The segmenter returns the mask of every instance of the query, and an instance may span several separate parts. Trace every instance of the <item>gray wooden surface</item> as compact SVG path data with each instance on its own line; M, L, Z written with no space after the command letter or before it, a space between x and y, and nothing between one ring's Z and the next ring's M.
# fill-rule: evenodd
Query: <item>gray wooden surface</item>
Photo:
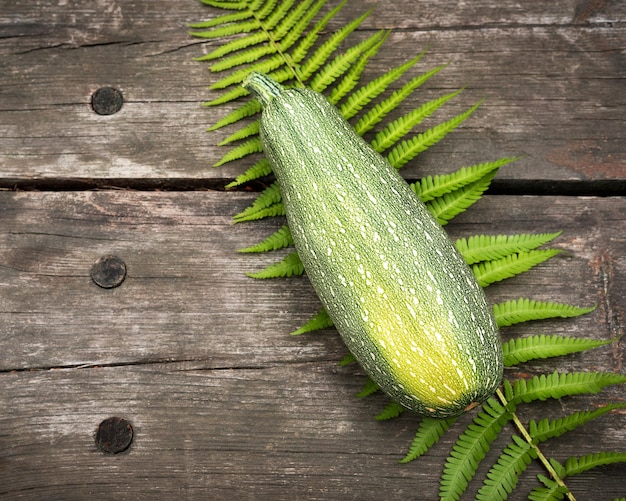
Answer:
M365 379L356 366L337 366L347 352L333 330L299 337L288 336L320 306L305 278L257 282L243 275L276 259L276 255L250 256L235 251L267 236L280 221L233 225L230 218L253 200L255 194L217 190L250 165L247 161L212 169L225 150L214 145L230 131L207 134L203 130L228 111L202 108L199 103L217 96L206 88L216 77L192 59L211 48L186 34L187 23L217 14L195 1L0 1L0 325L0 499L264 499L391 499L436 499L438 479L454 433L418 462L398 465L416 430L417 417L408 414L384 424L372 420L387 402L382 396L355 399ZM411 179L506 155L528 155L500 173L494 191L449 225L450 235L565 231L554 244L565 251L538 269L487 289L493 302L522 297L598 306L595 312L579 319L526 324L502 331L505 338L542 332L607 339L623 335L626 319L626 161L625 150L626 4L617 1L469 2L392 0L380 3L355 38L380 28L395 29L371 72L393 66L431 45L423 69L447 62L451 65L425 88L424 98L463 86L467 91L447 113L452 114L484 96L487 102L465 126L403 170ZM601 450L626 451L626 413L620 410L546 445L547 452L559 459ZM622 341L587 353L522 366L510 375L526 375L558 369L625 372ZM579 500L606 500L626 496L625 465L596 469L569 481ZM115 456L98 450L93 439L99 423L109 416L125 417L134 427L131 448ZM541 416L552 417L624 399L624 387L613 387L597 395L545 403ZM127 264L128 276L119 288L101 289L92 282L89 271L97 258L117 254ZM126 100L120 112L110 116L95 115L89 104L92 92L106 84L121 89ZM533 463L511 499L524 499L542 470ZM354 1L331 29L374 4ZM488 456L492 462L506 442L501 436ZM481 483L474 481L466 498L471 499ZM522 410L530 417L541 406Z

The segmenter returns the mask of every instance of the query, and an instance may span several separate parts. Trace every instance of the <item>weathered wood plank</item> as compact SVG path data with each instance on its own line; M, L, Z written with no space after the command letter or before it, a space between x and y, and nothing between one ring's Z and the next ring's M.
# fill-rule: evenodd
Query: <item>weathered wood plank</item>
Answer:
M48 499L81 500L88 498L126 500L178 499L313 500L437 499L437 481L453 436L446 437L428 456L407 465L398 464L416 430L416 417L408 415L382 424L371 418L385 403L378 396L362 400L353 398L362 380L354 377L349 369L338 369L334 362L296 364L282 364L263 368L215 370L191 363L156 364L140 366L21 372L1 375L4 409L12 410L1 414L0 498L18 500ZM601 449L620 449L626 441L623 424L624 415L612 414L551 445L549 451L559 458ZM624 493L624 466L606 467L571 480L579 499L614 499ZM93 440L98 423L110 416L121 416L132 422L134 441L126 452L112 456L98 451ZM534 464L522 477L512 500L522 500L536 484L535 475L541 471ZM549 407L548 415L555 416L586 406L582 401L568 401ZM506 442L498 439L489 458L493 461ZM472 483L474 493L480 484Z
M4 184L81 179L104 184L127 184L142 180L155 184L173 180L202 179L220 182L241 172L250 162L237 162L214 171L210 166L226 151L215 146L228 132L207 135L203 130L231 108L214 111L201 108L198 103L216 96L205 87L216 78L191 59L203 53L202 44L186 35L186 24L217 13L194 2L151 2L111 3L73 0L62 5L36 2L11 2L4 7L3 40L0 49L4 70L0 74L0 180ZM562 180L594 181L625 180L623 88L626 65L622 49L624 9L622 3L526 2L478 2L459 7L457 2L433 2L415 11L414 2L395 0L379 5L357 38L376 28L396 28L381 55L372 62L372 76L431 46L424 68L452 62L428 87L422 98L466 85L467 91L450 113L484 96L487 104L459 132L406 168L406 176L413 177L511 154L528 154L527 160L500 178L529 181ZM121 112L110 116L95 115L89 105L91 93L105 84L121 89L126 99ZM348 8L335 24L352 17L354 11ZM364 11L371 1L358 6Z
M263 238L276 222L232 226L228 217L251 202L252 194L214 192L146 193L118 191L69 193L0 192L0 345L4 412L0 412L0 496L9 499L83 498L120 499L186 498L240 499L436 499L438 477L453 436L446 437L440 447L417 463L397 465L416 429L416 419L408 414L390 423L375 423L372 418L386 403L382 396L359 400L352 397L365 381L357 367L337 367L346 350L333 332L293 338L287 333L314 312L319 304L305 279L256 282L242 274L273 258L235 254L236 249ZM598 310L583 318L514 327L503 332L504 337L541 332L607 338L623 335L625 312L626 199L620 198L530 197L489 196L448 226L452 235L566 230L556 244L566 252L537 270L488 289L492 301L523 296L585 305L598 303ZM622 413L615 413L554 443L547 450L559 458L601 450L623 450L626 445ZM606 370L623 372L624 345L620 342L591 352L524 366L521 373L540 371ZM128 452L114 456L102 454L93 444L97 423L111 415L126 417L134 425L135 439ZM571 482L581 499L611 499L624 493L624 465L585 474ZM104 290L91 283L88 269L97 258L110 252L124 258L129 275L119 288ZM553 417L624 398L623 388L613 387L596 396L567 399L542 406L543 412ZM524 499L541 470L533 464L512 499ZM493 461L506 440L502 435L489 456Z
M0 281L2 300L0 348L2 370L174 360L210 359L216 367L316 360L340 359L346 353L337 339L313 336L305 341L286 335L315 312L319 304L306 279L256 281L244 275L280 258L281 253L256 256L236 253L237 249L259 241L276 228L277 221L232 225L229 217L253 200L253 194L213 192L145 193L119 191L69 193L1 192ZM625 201L621 198L517 197L487 197L448 226L451 234L540 232L566 230L555 244L566 251L535 271L487 289L495 302L527 295L540 299L586 305L599 303L598 311L581 320L548 324L548 330L586 334L606 338L621 335L626 307L625 273L626 237ZM127 264L128 275L121 287L109 290L99 288L90 280L90 267L99 257L116 254Z

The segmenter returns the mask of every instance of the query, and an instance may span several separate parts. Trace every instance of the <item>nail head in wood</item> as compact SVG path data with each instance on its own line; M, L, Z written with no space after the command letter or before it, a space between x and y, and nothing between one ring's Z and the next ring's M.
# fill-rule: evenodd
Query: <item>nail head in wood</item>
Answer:
M131 423L126 419L118 417L109 417L101 422L98 427L95 438L96 444L99 449L107 453L116 454L125 451L131 444L133 437L133 429Z
M118 287L125 279L127 270L124 262L119 257L111 255L100 257L92 266L90 274L93 281L99 286L106 289Z
M92 94L91 101L92 108L98 115L111 115L118 112L122 108L123 102L123 95L118 89L111 87L103 87L98 89Z

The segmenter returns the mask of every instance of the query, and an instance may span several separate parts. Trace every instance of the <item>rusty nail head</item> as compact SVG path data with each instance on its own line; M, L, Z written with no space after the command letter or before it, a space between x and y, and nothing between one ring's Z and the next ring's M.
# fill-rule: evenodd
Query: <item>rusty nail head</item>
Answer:
M94 112L100 115L111 115L117 113L122 107L124 101L122 93L118 89L111 87L101 87L92 94L91 101L91 105Z
M95 441L98 448L104 452L115 454L125 451L131 444L133 437L133 429L131 423L126 419L119 417L109 417L100 423L96 432Z
M100 257L93 265L90 274L93 281L100 287L109 289L119 286L125 279L127 270L124 262L119 257L111 255Z

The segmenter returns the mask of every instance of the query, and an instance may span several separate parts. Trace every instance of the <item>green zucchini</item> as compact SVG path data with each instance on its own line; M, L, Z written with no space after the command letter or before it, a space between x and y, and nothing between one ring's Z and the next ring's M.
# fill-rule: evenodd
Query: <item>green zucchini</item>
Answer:
M409 409L428 416L445 417L457 415L490 397L502 379L503 357L498 329L482 289L442 228L394 168L356 133L324 96L306 88L286 89L265 75L252 72L243 84L260 100L263 108L260 131L264 151L278 180L288 223L307 275L348 348L371 378L393 399Z

